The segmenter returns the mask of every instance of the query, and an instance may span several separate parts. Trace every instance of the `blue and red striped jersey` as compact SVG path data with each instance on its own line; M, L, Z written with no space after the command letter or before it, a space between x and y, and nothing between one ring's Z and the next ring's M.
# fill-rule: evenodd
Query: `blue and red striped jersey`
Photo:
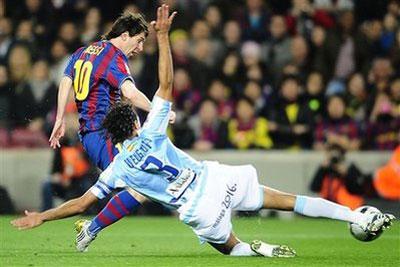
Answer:
M121 100L121 92L120 88L123 82L128 79L134 82L128 67L128 59L123 52L108 41L98 41L88 46L80 48L71 55L69 62L63 74L72 79L75 93L75 101L79 112L80 134L90 131L96 131L102 127L102 123L108 111L113 104Z

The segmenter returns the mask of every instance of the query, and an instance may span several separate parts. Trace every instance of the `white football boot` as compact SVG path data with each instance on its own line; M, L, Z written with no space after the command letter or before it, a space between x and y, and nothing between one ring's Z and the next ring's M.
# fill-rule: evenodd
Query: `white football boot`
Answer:
M271 245L259 240L255 240L251 242L250 246L252 250L256 253L261 256L268 257L276 257L289 258L297 256L295 250L285 245Z
M77 233L75 244L76 248L79 252L86 252L88 251L88 247L93 240L95 240L96 236L89 233L89 227L91 223L91 221L82 219L75 222L75 230Z
M367 231L371 233L375 233L382 230L388 229L392 225L394 220L396 219L394 215L386 213L385 214L380 212L372 212L370 213L365 215L365 220L358 224L365 230L363 231Z

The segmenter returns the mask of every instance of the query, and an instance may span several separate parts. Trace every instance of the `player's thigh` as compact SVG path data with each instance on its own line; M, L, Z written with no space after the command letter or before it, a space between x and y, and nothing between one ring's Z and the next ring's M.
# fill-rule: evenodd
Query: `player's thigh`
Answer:
M294 209L296 198L296 196L292 194L279 191L269 187L263 186L264 198L263 204L263 208L271 209L286 210L291 211Z
M84 135L81 139L82 143L87 154L92 163L102 170L108 167L108 166L112 161L115 155L119 153L118 149L114 146L109 138L107 138L103 131L99 131L95 132L91 132Z

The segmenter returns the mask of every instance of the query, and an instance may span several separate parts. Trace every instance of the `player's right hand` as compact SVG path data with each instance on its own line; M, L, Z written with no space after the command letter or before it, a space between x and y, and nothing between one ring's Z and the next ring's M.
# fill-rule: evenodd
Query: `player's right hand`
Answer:
M57 149L56 148L61 146L60 143L60 139L64 136L65 132L65 124L64 120L56 120L55 124L53 128L52 133L49 139L50 145L53 149Z
M34 212L30 212L26 210L25 211L25 215L27 216L19 218L12 221L11 222L12 225L20 230L30 229L38 226L42 224L43 222L42 218L40 215L40 213Z
M165 4L162 5L162 6L157 9L157 19L156 21L152 21L151 24L156 32L159 33L168 33L173 20L177 13L176 11L174 12L169 16L169 6Z

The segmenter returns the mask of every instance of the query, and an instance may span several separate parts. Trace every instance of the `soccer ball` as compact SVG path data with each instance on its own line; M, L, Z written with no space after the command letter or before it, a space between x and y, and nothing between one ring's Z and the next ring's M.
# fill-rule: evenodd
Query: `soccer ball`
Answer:
M350 234L351 233L353 237L360 241L367 242L377 239L382 233L382 229L381 229L373 234L367 231L364 231L361 226L355 223L349 223ZM362 206L356 209L355 210L355 211L367 214L374 213L380 213L380 212L377 208L370 206Z

